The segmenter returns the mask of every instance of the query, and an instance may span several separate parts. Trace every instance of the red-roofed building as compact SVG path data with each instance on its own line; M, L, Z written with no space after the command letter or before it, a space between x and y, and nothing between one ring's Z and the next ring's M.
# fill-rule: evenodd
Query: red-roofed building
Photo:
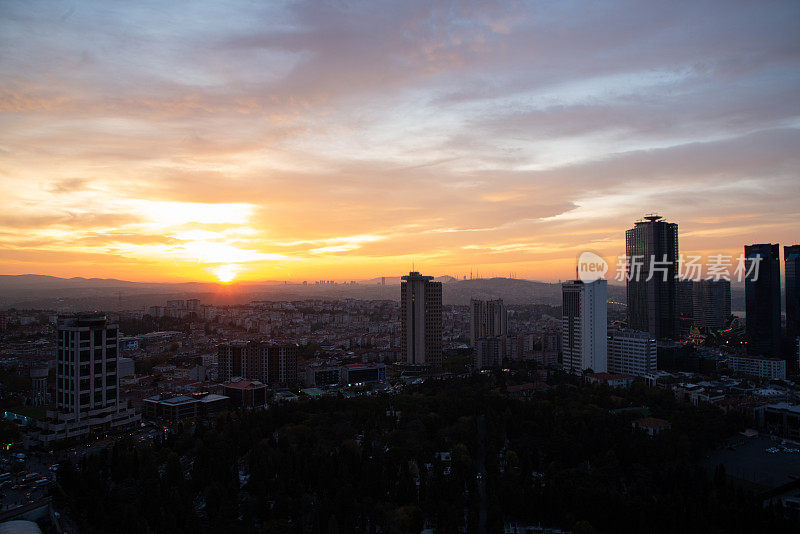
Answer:
M662 419L650 417L646 417L632 421L632 428L644 430L652 437L655 436L666 430L671 429L671 424L669 421Z

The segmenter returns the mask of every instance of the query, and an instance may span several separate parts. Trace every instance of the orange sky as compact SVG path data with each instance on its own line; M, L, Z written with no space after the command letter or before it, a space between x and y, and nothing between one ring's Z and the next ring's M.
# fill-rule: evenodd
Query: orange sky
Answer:
M0 273L121 278L141 281L361 279L407 273L412 263L424 273L459 276L479 269L481 274L557 281L573 275L576 255L588 249L610 258L624 253L624 230L645 213L657 212L680 225L682 252L738 254L746 242L799 243L800 187L800 62L796 27L798 4L650 6L588 3L579 8L503 2L446 8L431 2L369 3L352 8L300 2L276 6L197 4L193 7L81 4L71 9L46 3L0 5Z

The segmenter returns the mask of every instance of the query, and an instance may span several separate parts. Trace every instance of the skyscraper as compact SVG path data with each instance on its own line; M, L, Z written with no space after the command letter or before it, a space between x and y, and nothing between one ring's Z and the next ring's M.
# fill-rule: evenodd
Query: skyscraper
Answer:
M730 281L723 279L718 280L701 280L693 283L693 302L694 306L693 321L696 326L708 328L714 330L723 329L727 318L731 315L731 298Z
M784 246L784 249L786 317L786 327L787 337L791 340L796 340L800 335L800 245ZM790 343L791 347L795 347L796 343Z
M441 367L442 355L442 287L441 282L434 282L433 277L423 276L418 272L411 272L407 275L402 277L401 288L401 323L402 327L401 348L405 359L405 363L411 365L422 365L433 368Z
M665 222L659 215L648 215L641 221L636 222L634 228L626 230L626 252L628 259L627 301L628 320L629 326L634 329L648 332L656 339L677 337L679 329L678 276L678 224Z
M755 244L744 247L747 267L752 274L745 279L746 304L746 332L748 341L747 354L768 357L778 356L780 351L780 310L781 306L780 285L779 244ZM756 278L756 268L753 264L754 261L758 262Z
M588 283L578 280L562 283L562 367L569 372L579 372L591 369L595 372L607 372L607 280L600 279Z
M507 356L508 333L507 324L507 311L502 299L488 300L470 299L470 342L475 354L476 369L500 365Z
M693 280L686 279L678 281L678 310L680 318L694 318L694 299L695 283Z
M119 379L117 371L118 355L118 326L108 322L107 317L102 315L78 315L73 317L59 317L57 325L56 387L55 410L48 411L46 419L40 423L39 430L32 437L44 444L63 439L87 436L91 432L101 432L133 424L141 418L119 397Z

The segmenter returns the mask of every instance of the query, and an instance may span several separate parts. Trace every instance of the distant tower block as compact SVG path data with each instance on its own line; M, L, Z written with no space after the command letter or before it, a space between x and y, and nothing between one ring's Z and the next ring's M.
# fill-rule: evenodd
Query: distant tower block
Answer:
M32 383L31 389L33 394L46 394L47 390L47 381L49 370L46 365L35 365L30 368L30 375Z

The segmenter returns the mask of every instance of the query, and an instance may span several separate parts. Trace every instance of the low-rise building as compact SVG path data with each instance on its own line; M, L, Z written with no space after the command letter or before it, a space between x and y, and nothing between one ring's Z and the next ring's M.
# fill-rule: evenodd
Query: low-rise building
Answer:
M778 434L784 437L795 439L800 439L800 405L783 402L766 406L764 417L767 430Z
M224 395L230 398L231 407L238 407L247 409L260 408L266 406L267 396L267 388L265 384L259 381L240 379L226 383L223 387Z
M584 380L589 383L601 383L613 388L629 388L633 382L635 378L634 376L622 374L616 374L603 372L601 373L588 373L584 375Z
M351 364L342 366L340 370L340 381L342 385L354 385L368 383L385 382L386 378L386 366L382 363L370 363L366 364Z
M340 370L339 366L333 365L310 365L306 367L305 374L305 382L306 387L325 387L335 386L340 383Z
M650 417L646 417L632 421L632 427L635 429L640 429L646 431L649 436L653 437L664 431L671 429L671 424L669 421L662 419Z
M786 361L782 359L751 356L730 355L728 358L728 365L732 371L746 375L774 380L786 380Z
M209 418L228 408L229 398L221 395L213 394L198 396L167 394L159 394L144 399L143 406L143 414L145 418L162 420L173 423L199 418Z

